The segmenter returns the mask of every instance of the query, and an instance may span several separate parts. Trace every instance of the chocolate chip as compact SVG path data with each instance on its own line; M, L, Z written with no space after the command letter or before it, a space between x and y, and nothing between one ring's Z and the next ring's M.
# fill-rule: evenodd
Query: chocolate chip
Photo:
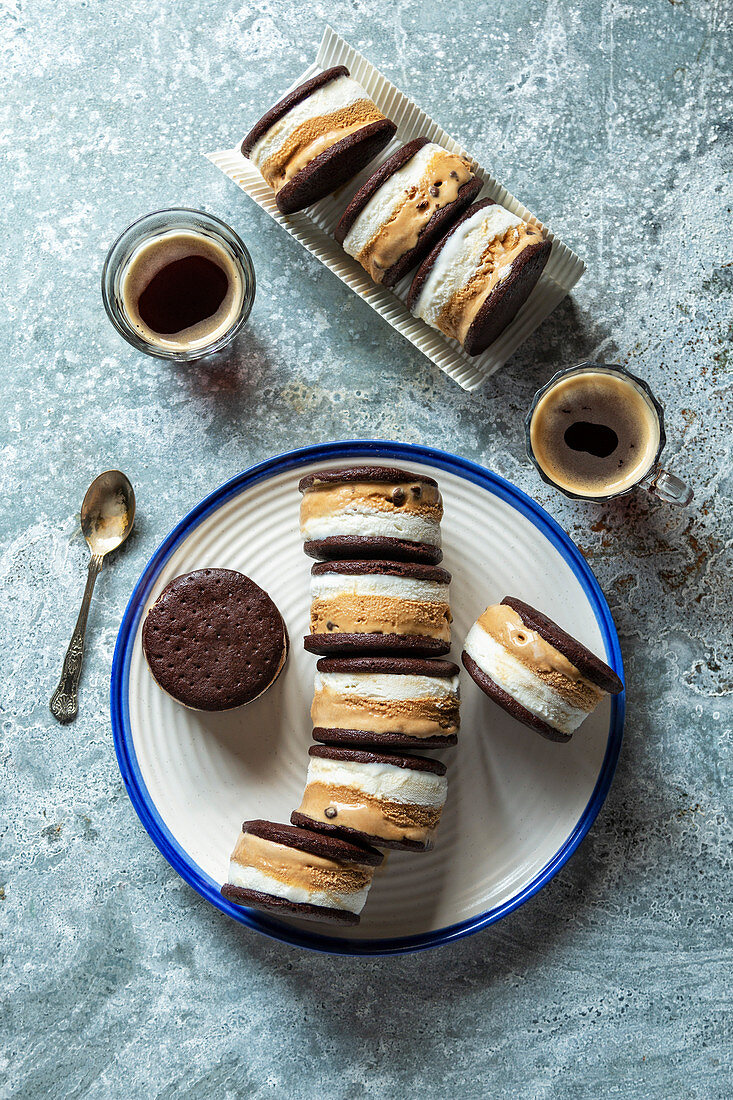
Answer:
M429 193L434 197L439 197L439 187L436 185L432 185L429 189Z
M458 179L458 173L454 170L453 169L450 173L450 177L454 179Z
M327 621L326 626L328 631L332 631L336 628L336 624L331 621Z
M406 499L406 495L403 489L398 487L393 490L391 496L391 500L394 505L400 506L404 503Z
M336 808L329 806L324 811L325 816L330 819L337 817L337 812Z
M417 204L416 209L419 210L423 210L427 208L429 204L427 200L423 200Z
M411 491L413 495L418 499L421 495L421 487L418 483L417 485L411 485Z

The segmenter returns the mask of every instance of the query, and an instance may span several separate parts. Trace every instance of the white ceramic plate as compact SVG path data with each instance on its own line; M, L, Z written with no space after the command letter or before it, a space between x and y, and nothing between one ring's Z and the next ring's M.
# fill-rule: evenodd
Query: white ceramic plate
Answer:
M482 694L462 669L462 725L458 746L438 754L448 765L449 793L434 852L423 854L390 852L375 880L359 926L346 929L276 919L231 905L218 895L242 819L262 817L287 822L302 793L311 739L309 716L315 658L304 651L300 640L308 627L310 560L302 552L298 526L298 480L311 469L361 462L400 464L438 478L444 500L444 564L452 573L453 659L459 661L463 637L486 605L512 593L544 610L623 675L618 640L607 605L590 570L571 540L541 508L505 480L462 458L425 448L379 442L344 442L304 449L260 464L215 491L174 529L148 564L130 600L120 630L112 672L112 721L119 763L130 797L149 834L172 865L199 893L241 922L277 938L312 948L351 953L397 952L440 944L479 929L517 907L548 880L576 848L594 820L610 785L622 737L623 696L604 702L567 745L550 743L516 722ZM271 594L287 622L292 644L287 671L263 698L240 710L216 715L186 710L161 692L147 671L140 640L143 617L166 584L176 575L207 566L234 568L248 574Z

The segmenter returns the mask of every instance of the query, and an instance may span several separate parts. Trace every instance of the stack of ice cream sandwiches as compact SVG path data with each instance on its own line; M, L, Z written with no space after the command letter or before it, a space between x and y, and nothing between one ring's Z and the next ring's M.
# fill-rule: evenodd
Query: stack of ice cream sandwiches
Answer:
M422 136L401 145L382 162L352 197L333 232L336 240L365 270L375 283L391 288L418 267L406 296L408 308L426 323L459 343L471 357L482 353L512 321L538 282L552 249L541 228L524 220L488 198L477 200L483 187L471 161ZM293 214L333 193L365 168L392 141L397 129L343 65L319 73L286 95L259 120L242 142L242 154L251 160L274 191L277 206L283 214Z
M313 740L303 796L288 825L260 821L246 822L231 858L229 877L222 894L236 903L312 919L355 923L365 902L374 868L382 860L381 847L421 852L431 850L447 794L446 764L416 751L456 745L459 724L459 667L442 657L450 649L449 573L440 566L442 499L435 479L396 468L377 466L359 466L310 474L302 479L300 524L306 554L319 559L312 567L310 631L304 640L305 649L318 655L312 706Z

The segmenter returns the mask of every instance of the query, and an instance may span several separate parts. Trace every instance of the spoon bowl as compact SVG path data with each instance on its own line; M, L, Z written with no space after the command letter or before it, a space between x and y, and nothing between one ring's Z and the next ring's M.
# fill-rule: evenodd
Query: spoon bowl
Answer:
M99 475L88 488L81 507L81 526L83 534L92 554L102 556L119 547L128 536L133 526L135 511L135 496L131 483L123 473L117 470L109 470Z

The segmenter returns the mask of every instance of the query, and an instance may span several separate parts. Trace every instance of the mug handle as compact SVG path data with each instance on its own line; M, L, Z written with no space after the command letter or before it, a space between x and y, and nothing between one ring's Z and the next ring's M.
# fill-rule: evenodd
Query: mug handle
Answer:
M637 485L646 489L667 503L687 507L693 498L693 491L680 479L663 469L657 463Z

